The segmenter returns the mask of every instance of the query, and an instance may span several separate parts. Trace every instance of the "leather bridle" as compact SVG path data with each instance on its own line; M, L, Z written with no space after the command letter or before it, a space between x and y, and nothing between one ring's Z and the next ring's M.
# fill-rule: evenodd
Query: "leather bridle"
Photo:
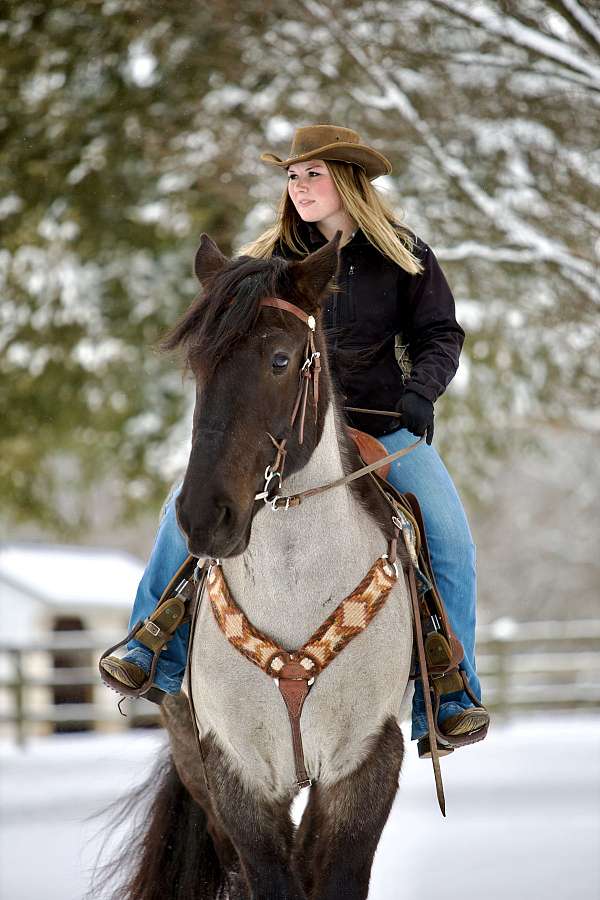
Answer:
M302 500L350 482L382 467L409 453L421 444L425 439L425 434L412 444L336 480L292 495L283 495L276 492L276 488L281 486L285 461L287 439L278 440L267 432L277 451L274 462L266 468L264 489L255 495L255 500L261 500L270 505L272 510L287 509L300 505ZM303 444L306 412L309 390L312 381L312 398L315 423L317 419L319 393L319 380L321 369L320 352L316 350L314 338L316 327L315 317L306 313L299 307L285 300L275 297L268 297L261 301L260 306L274 308L291 313L301 320L309 328L304 351L304 361L300 369L298 390L293 406L290 422L292 429L299 415L299 444ZM400 418L400 414L395 411L383 411L344 407L345 410Z

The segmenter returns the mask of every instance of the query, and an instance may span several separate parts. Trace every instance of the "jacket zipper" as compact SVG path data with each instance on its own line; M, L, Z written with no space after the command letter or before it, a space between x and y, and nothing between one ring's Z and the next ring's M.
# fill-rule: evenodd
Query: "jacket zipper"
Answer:
M348 271L347 306L347 311L348 321L351 323L356 320L356 313L353 314L353 301L352 297L353 293L353 281L355 270L354 264L350 264Z

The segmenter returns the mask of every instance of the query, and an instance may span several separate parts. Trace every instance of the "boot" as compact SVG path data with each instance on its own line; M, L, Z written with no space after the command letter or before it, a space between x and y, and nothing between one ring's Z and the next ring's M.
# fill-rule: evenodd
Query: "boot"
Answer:
M121 683L126 687L137 689L141 687L146 679L147 673L138 665L113 655L102 660L100 664L101 669L114 679Z
M470 734L474 735L483 729L488 727L490 719L489 714L486 709L479 707L472 707L462 711L462 712L447 718L440 727L443 734L449 737Z
M438 738L438 756L443 757L454 751L455 747L468 745L483 740L487 734L490 720L488 711L482 707L470 707L448 718L436 729L444 738L448 738L448 742L443 743ZM419 758L431 758L431 752L429 736L427 735L418 740L417 745Z
M99 664L103 682L111 688L124 696L141 696L150 701L161 705L166 692L154 685L150 686L143 694L140 690L148 678L148 673L136 663L112 655L102 659Z
M185 617L186 611L186 598L177 594L161 602L146 620L138 622L126 637L108 649L102 656L99 663L100 675L105 684L117 692L132 697L142 696L154 702L161 703L165 692L153 685L154 678L159 655ZM129 643L134 638L154 654L149 673L135 663L112 655L113 651Z
M141 697L154 703L161 704L165 697L165 691L153 684L142 693L141 689L148 678L148 673L140 666L126 659L121 659L117 656L108 656L100 660L100 673L105 684L113 690L126 697Z

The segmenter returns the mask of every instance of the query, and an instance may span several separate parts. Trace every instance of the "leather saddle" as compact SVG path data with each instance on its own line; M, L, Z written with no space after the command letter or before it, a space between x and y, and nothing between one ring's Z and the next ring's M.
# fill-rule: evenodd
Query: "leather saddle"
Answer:
M346 425L346 430L354 442L361 457L365 464L369 465L388 455L388 452L383 445L378 439L371 435ZM390 468L390 463L378 469L378 473L382 479L387 480Z

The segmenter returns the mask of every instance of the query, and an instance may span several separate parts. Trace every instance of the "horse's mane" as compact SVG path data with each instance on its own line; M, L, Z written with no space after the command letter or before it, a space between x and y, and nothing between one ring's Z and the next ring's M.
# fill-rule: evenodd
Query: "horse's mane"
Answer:
M262 259L246 256L242 256L228 262L218 273L206 281L200 294L181 318L161 342L161 349L169 351L181 346L184 350L186 366L199 370L205 376L213 373L220 362L227 356L238 341L249 334L255 325L260 311L260 301L266 297L276 295L284 273L289 264L286 260L276 257Z

